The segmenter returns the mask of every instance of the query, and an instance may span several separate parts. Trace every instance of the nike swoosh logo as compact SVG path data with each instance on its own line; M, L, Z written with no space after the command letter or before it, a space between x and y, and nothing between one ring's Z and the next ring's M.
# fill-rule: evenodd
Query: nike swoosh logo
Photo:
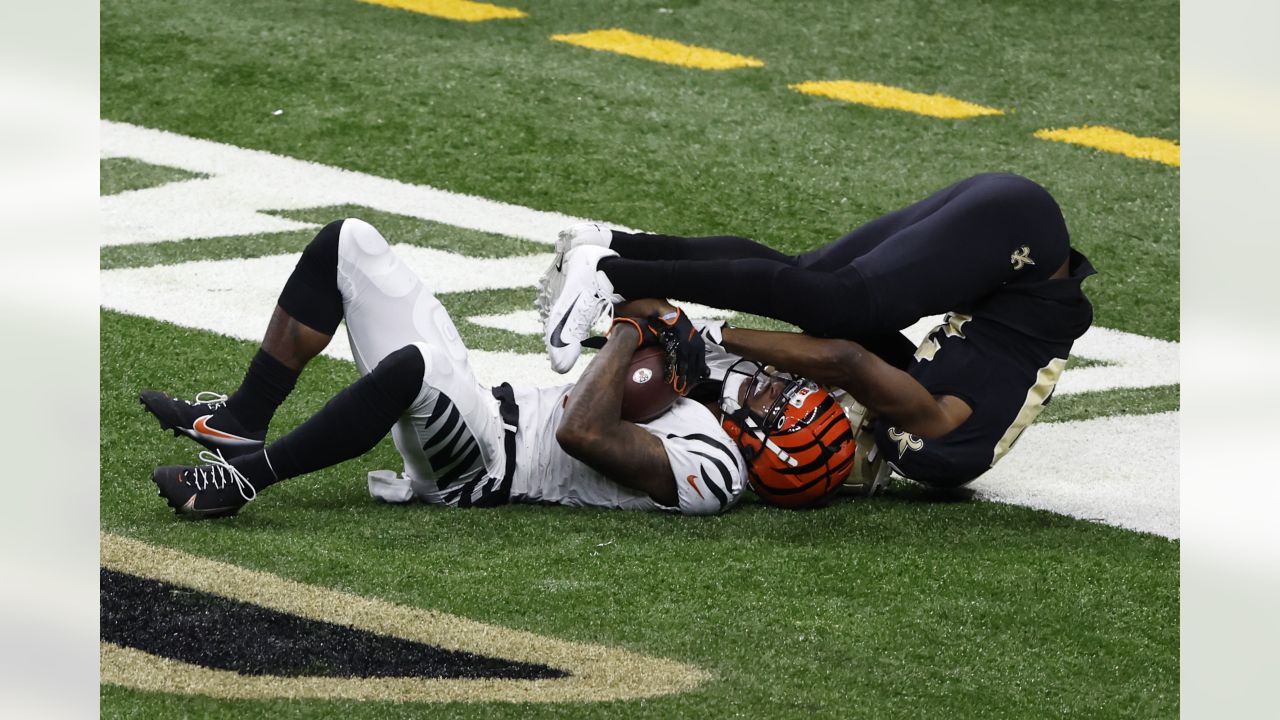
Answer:
M555 268L556 272L561 272L563 264L563 253L558 253L557 255Z
M696 481L698 476L692 474L687 476L686 480L693 488L700 498L705 498Z
M196 419L193 424L193 430L197 433L218 439L244 443L256 443L257 441L227 433L214 429L208 426L207 421L212 415L207 415Z
M551 346L559 348L569 345L561 339L561 334L565 325L581 295L579 294L570 304L568 310L563 313L558 323L551 333L550 340Z

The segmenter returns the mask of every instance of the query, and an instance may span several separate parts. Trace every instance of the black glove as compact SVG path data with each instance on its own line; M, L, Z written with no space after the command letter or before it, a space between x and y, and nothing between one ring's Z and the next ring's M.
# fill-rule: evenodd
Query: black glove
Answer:
M706 348L704 339L681 309L677 308L674 313L646 318L649 332L656 336L666 355L664 378L679 394L684 395L697 384L708 377L710 373L706 363Z
M681 309L677 308L673 313L643 317L616 317L612 324L627 323L635 326L639 333L637 349L649 346L660 346L665 354L664 379L679 395L686 395L691 388L709 376L710 372L706 364L706 345L703 337Z

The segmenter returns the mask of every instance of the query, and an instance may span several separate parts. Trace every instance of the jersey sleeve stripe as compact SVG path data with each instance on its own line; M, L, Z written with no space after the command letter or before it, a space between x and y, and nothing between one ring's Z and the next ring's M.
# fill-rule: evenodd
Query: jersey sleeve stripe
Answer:
M717 483L730 493L734 493L733 475L725 464L719 459L701 451L693 450L692 453L711 461L720 474L720 478L707 478L707 484L722 502L722 506L727 501L727 497L716 487ZM699 466L704 468L705 473L705 466Z
M687 435L668 434L667 437L672 438L679 437L688 440L694 440L706 443L728 456L733 457L735 453L731 449L721 442L710 436L699 433Z
M715 482L709 481L705 483L706 486L716 498L719 503L721 509L726 508L728 501L728 496L719 488ZM705 477L706 473L704 466L699 465L699 469Z

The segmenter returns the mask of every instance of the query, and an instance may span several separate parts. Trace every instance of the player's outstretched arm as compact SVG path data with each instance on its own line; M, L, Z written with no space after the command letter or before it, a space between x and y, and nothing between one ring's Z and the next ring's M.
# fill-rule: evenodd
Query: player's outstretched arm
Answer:
M611 331L605 345L591 362L569 395L567 407L555 436L564 451L615 482L645 492L657 502L673 508L679 504L675 480L667 454L661 440L641 427L620 419L625 376L640 338L636 326L619 322Z
M967 419L973 410L963 401L950 395L935 397L922 385L907 373L892 366L857 343L848 340L820 338L798 333L750 330L741 328L724 328L723 346L731 352L808 378L819 383L844 389L860 402L879 415L892 419L898 428L924 438L935 438L950 432Z

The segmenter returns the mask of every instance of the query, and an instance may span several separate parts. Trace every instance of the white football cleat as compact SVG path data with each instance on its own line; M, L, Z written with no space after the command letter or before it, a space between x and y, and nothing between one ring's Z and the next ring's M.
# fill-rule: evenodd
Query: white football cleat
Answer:
M538 281L538 292L535 303L539 316L539 320L545 324L551 307L558 298L564 286L565 276L563 269L564 256L569 251L579 246L590 245L606 248L610 246L612 234L610 230L596 223L587 222L576 224L559 232L555 245L555 253L550 265Z
M612 311L612 305L623 300L613 292L612 284L603 271L597 269L598 262L603 258L617 256L617 252L597 245L583 245L569 250L563 258L563 282L561 291L550 306L550 311L544 323L544 342L553 370L563 374L572 368L581 352L581 342L589 336L593 325L601 316Z

